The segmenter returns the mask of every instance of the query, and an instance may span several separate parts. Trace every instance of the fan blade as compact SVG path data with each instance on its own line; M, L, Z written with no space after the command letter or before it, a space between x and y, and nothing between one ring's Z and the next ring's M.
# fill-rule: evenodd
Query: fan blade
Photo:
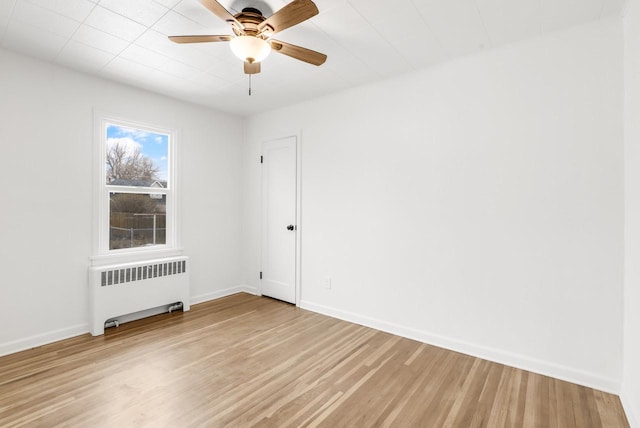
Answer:
M260 62L256 62L250 63L245 61L244 64L244 73L247 74L256 74L260 73L261 69L261 65Z
M244 29L244 26L228 11L218 1L214 0L200 0L200 3L208 9L214 14L223 20L230 23L237 25L239 29Z
M327 57L326 55L309 49L298 46L275 40L270 40L269 43L274 51L291 57L317 66L321 65L326 61Z
M234 37L227 35L192 35L188 36L169 36L169 40L176 43L192 43L215 42L225 42L229 41Z
M310 0L294 0L282 8L270 17L258 25L258 30L263 33L267 29L272 29L271 34L278 32L290 27L298 24L318 14L319 12L317 6Z

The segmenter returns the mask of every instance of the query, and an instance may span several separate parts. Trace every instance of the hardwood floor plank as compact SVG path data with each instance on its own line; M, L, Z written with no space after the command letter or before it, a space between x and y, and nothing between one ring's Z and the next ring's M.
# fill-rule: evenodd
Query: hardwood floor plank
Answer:
M432 427L629 427L619 399L614 395L464 355L296 308L282 302L244 294L239 294L193 306L191 312L166 314L125 324L98 337L85 335L0 358L0 427L147 427L170 426L193 427L211 426L264 427L386 427L409 426Z
M494 427L502 427L506 426L506 420L507 422L509 399L510 397L508 393L514 380L513 376L509 376L509 372L506 367L498 365L499 375L499 379L496 391L496 395L491 406L487 422L487 426Z

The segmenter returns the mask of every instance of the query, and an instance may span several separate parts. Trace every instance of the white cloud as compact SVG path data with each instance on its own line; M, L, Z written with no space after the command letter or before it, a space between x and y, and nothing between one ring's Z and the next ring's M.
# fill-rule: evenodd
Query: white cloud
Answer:
M126 153L130 155L137 149L142 151L142 145L129 137L124 137L122 138L108 138L106 143L107 145L107 150L111 149L111 147L117 144L126 148Z
M120 127L119 132L120 130L119 135L123 137L130 137L136 139L147 139L151 134L149 132L137 129L128 128Z
M160 159L160 161L168 160L167 159L167 157L166 156L162 156Z

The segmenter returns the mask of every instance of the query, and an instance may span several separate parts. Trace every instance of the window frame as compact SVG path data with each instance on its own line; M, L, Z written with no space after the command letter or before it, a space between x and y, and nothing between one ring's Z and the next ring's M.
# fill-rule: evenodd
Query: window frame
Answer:
M93 143L94 153L94 219L93 230L94 234L92 264L97 265L125 262L131 262L157 258L177 256L183 255L180 245L179 213L179 202L178 155L179 134L178 130L99 111L94 111L94 139ZM112 185L106 184L107 125L113 125L168 135L167 188ZM130 248L114 249L109 249L110 229L110 193L132 193L139 194L160 193L166 195L166 219L165 244Z

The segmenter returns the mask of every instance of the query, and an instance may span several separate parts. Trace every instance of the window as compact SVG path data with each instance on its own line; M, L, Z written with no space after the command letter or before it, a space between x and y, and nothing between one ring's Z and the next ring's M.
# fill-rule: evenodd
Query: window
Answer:
M144 253L174 249L177 245L175 154L176 132L157 127L120 119L105 115L97 115L96 119L98 138L96 162L97 170L96 175L99 185L95 192L98 194L96 224L97 229L96 256L106 256L119 254Z

